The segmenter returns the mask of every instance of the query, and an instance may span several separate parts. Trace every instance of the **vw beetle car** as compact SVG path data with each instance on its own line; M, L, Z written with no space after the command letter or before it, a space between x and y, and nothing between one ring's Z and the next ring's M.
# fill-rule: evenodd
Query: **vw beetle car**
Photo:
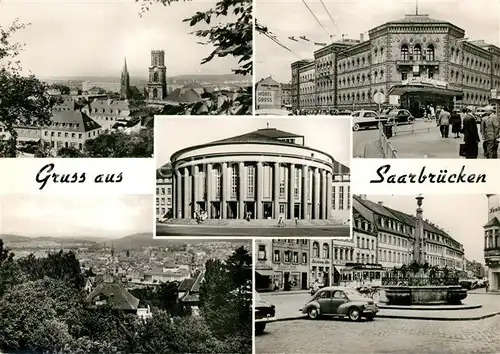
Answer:
M347 317L353 321L359 321L363 317L369 320L373 320L379 310L373 300L363 295L357 290L352 288L330 287L326 287L317 291L304 306L300 310L303 314L307 314L310 319L315 319L322 315L327 316Z
M254 294L254 302L255 324L255 333L259 334L263 333L267 324L276 320L275 313L275 306L264 300L260 296L256 291Z

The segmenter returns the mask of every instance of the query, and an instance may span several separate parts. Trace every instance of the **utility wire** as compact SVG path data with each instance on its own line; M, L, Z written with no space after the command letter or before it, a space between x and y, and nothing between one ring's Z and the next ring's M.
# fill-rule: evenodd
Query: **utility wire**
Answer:
M324 2L325 1L321 0L320 1L324 9L328 15L333 24L339 33L340 35L341 33L341 32L339 28L331 15L329 11L324 3Z
M305 0L302 0L302 2L306 7L317 22L325 32L327 34L327 38L330 38L330 33L326 29L321 23L317 17L306 2Z
M271 40L276 44L282 48L286 50L291 53L300 60L303 60L289 48L285 45L280 42L275 36L269 33L263 33L265 36Z

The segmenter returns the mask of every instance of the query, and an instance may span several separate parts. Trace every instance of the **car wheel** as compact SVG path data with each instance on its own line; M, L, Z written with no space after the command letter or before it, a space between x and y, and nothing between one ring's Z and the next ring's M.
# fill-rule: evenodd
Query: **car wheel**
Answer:
M356 122L353 126L353 131L358 131L360 128L359 124L357 123Z
M373 320L375 316L373 315L368 315L364 317L369 321L373 321Z
M351 307L353 308L349 309L348 316L351 321L358 321L361 319L361 315L360 310L356 307Z
M266 323L256 323L255 326L255 330L256 334L262 334L264 332L266 325Z
M315 308L313 307L309 309L307 313L309 318L311 319L315 319L318 318L319 314L318 310Z

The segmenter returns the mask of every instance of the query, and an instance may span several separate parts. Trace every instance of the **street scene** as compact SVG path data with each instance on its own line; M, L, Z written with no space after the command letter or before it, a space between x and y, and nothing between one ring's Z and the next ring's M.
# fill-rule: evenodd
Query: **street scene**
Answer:
M303 2L290 3L284 8L280 2L258 1L256 3L256 78L256 113L262 115L270 114L295 115L328 115L335 119L351 115L353 121L355 157L380 158L497 158L499 131L498 109L500 82L500 45L497 13L499 5L497 1L487 0L474 5L464 0L449 2L404 2L389 0L382 6L366 0L353 3ZM373 128L370 133L365 133L364 128ZM273 15L278 12L283 15L278 18Z
M113 354L134 353L142 354L159 353L231 353L252 354L251 282L252 278L252 240L212 240L208 239L166 240L153 239L152 210L151 195L98 196L45 196L37 194L0 196L1 229L0 234L0 353L43 353L80 354L99 353Z
M389 196L353 195L353 239L334 238L288 239L256 239L254 248L255 258L255 311L256 353L288 353L303 352L326 353L433 353L497 353L500 349L500 338L494 333L500 329L500 255L499 195L447 195ZM470 206L465 217L460 201L465 199Z
M324 118L302 120L278 118L262 120L241 118L237 120L207 117L198 119L166 119L158 122L155 128L160 137L156 144L157 177L156 202L157 236L218 236L281 236L285 235L304 236L349 236L350 224L350 123L349 119L335 120Z

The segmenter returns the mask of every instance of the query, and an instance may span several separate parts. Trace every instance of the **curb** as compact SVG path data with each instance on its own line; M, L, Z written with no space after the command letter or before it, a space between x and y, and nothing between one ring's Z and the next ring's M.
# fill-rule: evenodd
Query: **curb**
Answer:
M267 292L263 292L259 293L261 297L264 296L264 297L269 296L289 295L297 295L310 293L310 291L305 290L303 291L285 291Z
M410 320L416 320L439 321L471 321L480 320L493 317L499 315L500 315L500 311L498 312L492 313L480 316L473 317L455 318L434 317L428 318L430 317L415 316L407 317L409 316L387 315L381 315L377 314L375 318L405 319ZM282 322L298 320L304 319L304 320L308 319L306 315L302 315L302 316L279 318L272 322Z
M382 306L378 305L379 309L386 310L391 311L389 310L423 311L447 311L468 310L482 308L482 304L475 304L469 305L465 304L458 307L460 305L455 305L457 307L453 307L454 305L448 305L448 307L445 305L439 306L441 305L434 305L434 308L429 307L417 306L409 308L406 308L402 306L393 306L389 305L389 306L382 305Z

